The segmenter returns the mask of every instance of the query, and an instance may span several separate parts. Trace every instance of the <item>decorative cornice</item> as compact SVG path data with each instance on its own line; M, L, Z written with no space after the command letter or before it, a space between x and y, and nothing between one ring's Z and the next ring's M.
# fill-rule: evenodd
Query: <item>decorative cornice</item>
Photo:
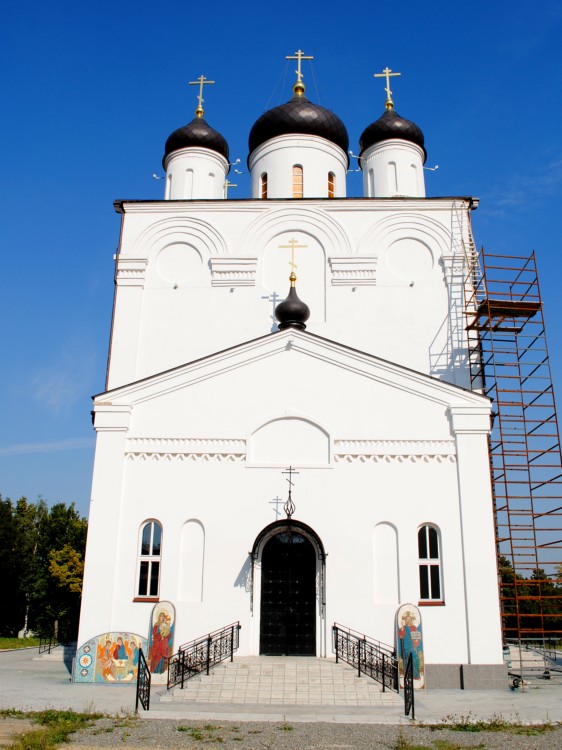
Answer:
M332 272L332 285L337 286L345 286L376 285L376 269L378 258L371 256L358 256L348 257L332 257L329 259Z
M148 261L146 258L134 258L122 256L118 256L117 263L115 281L118 286L137 286L144 287L146 268Z
M455 281L463 281L467 273L467 265L466 260L463 256L457 255L443 255L441 261L445 274L445 278L448 284L451 284Z
M414 440L410 441L396 440L334 440L334 459L336 463L396 463L426 463L435 461L440 463L456 461L455 440Z
M125 450L125 455L128 460L155 461L241 462L246 460L246 441L237 439L173 438L131 438L126 441Z
M246 441L242 439L172 438L128 438L125 445L125 457L130 461L228 462L246 462ZM334 462L339 463L411 463L448 462L453 464L456 460L455 440L416 441L392 440L334 440Z
M229 257L214 257L210 258L211 273L212 278L211 283L212 286L255 286L258 261L257 257Z
M393 455L385 454L381 455L367 454L342 454L334 453L334 459L335 463L430 463L434 462L441 463L456 463L456 456L452 455L432 455L428 454L410 455Z
M137 453L125 452L125 458L129 461L165 461L169 462L173 461L180 462L243 462L247 459L245 454L202 453L149 453L145 452Z

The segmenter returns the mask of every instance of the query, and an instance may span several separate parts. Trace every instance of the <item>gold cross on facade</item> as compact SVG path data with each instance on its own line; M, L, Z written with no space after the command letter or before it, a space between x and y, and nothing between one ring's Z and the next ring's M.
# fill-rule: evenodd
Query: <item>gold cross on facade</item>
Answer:
M382 72L378 74L374 74L374 77L382 77L386 78L386 84L385 90L387 93L387 99L385 105L386 109L390 110L394 108L394 104L392 98L392 92L390 89L390 78L402 75L398 72L392 72L387 66Z
M202 74L197 80L192 82L188 82L188 85L199 85L198 105L195 111L196 117L202 118L204 113L203 104L203 86L207 84L214 84L216 81L207 80Z
M288 240L288 244L279 246L280 249L291 249L291 260L289 263L292 269L290 277L290 281L292 282L296 281L295 267L297 267L294 260L295 249L305 248L309 246L305 245L299 245L297 240L293 239Z
M303 51L299 49L294 54L290 56L286 56L286 60L297 60L297 69L295 72L297 76L297 82L294 84L293 89L294 93L300 95L304 94L305 87L302 81L302 71L301 66L302 60L314 60L313 56L305 56Z

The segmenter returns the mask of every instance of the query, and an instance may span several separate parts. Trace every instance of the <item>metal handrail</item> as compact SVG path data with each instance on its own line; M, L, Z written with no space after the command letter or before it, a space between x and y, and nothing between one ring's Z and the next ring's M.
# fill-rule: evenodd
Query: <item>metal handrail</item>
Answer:
M185 681L203 672L208 675L211 667L227 659L233 660L234 651L239 648L239 633L241 626L238 621L180 646L178 652L168 658L168 674L167 689L179 685L183 689Z
M55 635L52 634L48 636L40 636L39 650L39 654L46 653L50 654L52 650L60 645Z
M333 636L333 650L336 656L336 663L342 660L357 669L358 675L365 674L382 684L382 691L385 692L387 688L395 692L399 693L398 670L398 662L394 649L389 645L371 638L338 623L334 623L332 630Z
M135 713L138 713L139 703L141 704L144 710L148 711L150 706L151 673L141 648L139 651L139 655L136 692Z
M404 673L404 690L405 716L409 716L411 712L411 718L415 721L414 690L413 665L413 655L411 651L408 656L406 667Z

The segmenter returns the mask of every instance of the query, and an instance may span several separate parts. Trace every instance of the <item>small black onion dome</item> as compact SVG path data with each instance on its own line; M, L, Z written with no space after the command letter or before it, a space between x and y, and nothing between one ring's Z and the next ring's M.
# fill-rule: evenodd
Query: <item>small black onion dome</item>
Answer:
M225 157L228 162L229 158L229 148L227 142L223 136L215 130L201 117L195 117L190 123L174 131L168 138L165 145L165 153L162 162L164 167L165 160L170 154L183 148L192 147L202 147L215 151Z
M293 280L291 280L291 287L287 298L277 305L275 309L275 314L278 321L278 326L281 331L287 328L297 328L303 330L306 328L305 324L310 316L310 309L305 303L301 301L297 295Z
M303 95L295 95L286 103L267 111L259 117L251 129L249 137L249 149L250 153L267 141L278 136L289 134L313 135L321 137L339 146L346 154L349 146L349 138L345 125L333 112L311 102Z
M424 153L424 163L427 155L424 145L424 135L420 128L413 122L402 117L396 113L394 109L387 109L381 117L366 128L361 135L359 143L360 149L360 155L371 146L380 142L391 139L399 139L411 142L421 147Z

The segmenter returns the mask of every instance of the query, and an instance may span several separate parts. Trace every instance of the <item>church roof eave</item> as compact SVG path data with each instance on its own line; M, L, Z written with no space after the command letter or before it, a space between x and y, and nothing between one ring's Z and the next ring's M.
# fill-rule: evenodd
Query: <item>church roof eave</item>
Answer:
M93 400L101 405L109 397L127 400L127 394L131 395L160 381L164 382L192 369L211 368L213 363L238 354L243 357L244 353L251 354L255 349L275 342L279 339L293 339L331 350L353 359L357 371L366 370L370 366L378 366L388 371L390 380L400 372L405 378L415 381L437 391L435 400L445 403L460 398L464 401L489 405L492 400L488 397L460 386L366 352L310 332L291 328L270 333L260 337L243 342L169 369L94 395ZM132 397L131 402L138 400Z

